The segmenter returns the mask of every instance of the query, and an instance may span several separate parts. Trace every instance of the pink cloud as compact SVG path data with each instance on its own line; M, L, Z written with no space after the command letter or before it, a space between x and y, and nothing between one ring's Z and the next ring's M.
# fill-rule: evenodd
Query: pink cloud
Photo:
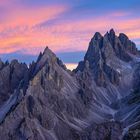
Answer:
M8 13L7 11L7 16L5 16L5 18L0 23L1 26L2 24L1 30L7 28L13 28L17 26L28 26L30 27L41 22L45 20L50 20L56 17L60 14L67 10L67 7L65 6L52 6L37 8L34 9L30 8L32 9L22 7L18 6L20 7L13 7L16 9L11 9Z
M43 22L51 20L57 18L61 14L65 13L68 9L68 7L62 6L53 6L55 7L41 8L37 10L33 10L28 9L25 11L21 11L17 8L15 11L19 13L18 16L15 12L11 13L11 18L7 18L5 21L0 23L0 40L1 44L0 49L0 53L6 53L13 52L17 50L24 50L23 53L27 53L36 54L43 49L46 45L50 47L53 51L57 52L62 51L71 51L86 50L91 37L93 36L94 32L99 31L104 34L108 30L111 28L117 29L116 33L122 32L126 33L131 39L140 38L140 19L125 19L115 18L123 16L128 13L119 12L115 12L109 15L92 19L78 19L74 21L68 19L64 19L51 25L41 26L37 27L33 25L38 25Z

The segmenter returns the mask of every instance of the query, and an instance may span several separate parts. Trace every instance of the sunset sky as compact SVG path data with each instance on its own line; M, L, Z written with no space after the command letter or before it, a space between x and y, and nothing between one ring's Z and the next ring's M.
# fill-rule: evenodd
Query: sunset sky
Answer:
M41 51L47 46L59 56L66 63L74 64L81 60L88 46L90 40L97 30L103 34L112 27L118 35L119 32L123 32L128 35L130 39L134 41L140 50L140 0L76 0L0 0L0 55L2 59L19 58L20 61L30 62L31 60L36 59L36 55Z

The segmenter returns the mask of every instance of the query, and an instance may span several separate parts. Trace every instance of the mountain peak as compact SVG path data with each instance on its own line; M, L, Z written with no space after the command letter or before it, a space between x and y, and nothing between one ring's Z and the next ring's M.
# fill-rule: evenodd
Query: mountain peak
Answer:
M111 35L115 35L115 32L113 28L112 29L111 28L109 32Z
M52 56L56 55L50 50L48 46L47 45L43 52L43 55Z
M49 67L52 67L57 64L62 68L65 70L66 70L66 67L60 59L58 58L57 57L49 48L50 47L46 47L43 52L44 53L40 52L40 53L36 62L36 63L31 64L31 67L33 68L31 68L33 72L33 76L42 69L45 65L49 65Z
M96 32L93 38L94 40L98 40L102 38L102 34L101 36L100 32Z
M33 75L34 75L43 68L45 64L50 64L51 65L55 63L56 61L57 63L57 58L55 54L47 47L46 47L43 52L44 53L40 52L40 53L35 64L31 65L32 68L34 72L33 71Z
M95 80L97 84L102 86L105 85L105 79L110 79L110 82L113 83L118 84L119 82L119 74L113 67L110 63L114 64L114 60L116 60L116 62L119 58L122 61L127 62L132 61L132 57L130 54L134 55L138 52L134 43L128 39L128 37L124 34L120 34L118 38L115 34L114 28L109 31L109 34L108 32L103 36L98 32L96 32L93 38L92 38L87 51L84 58L84 61L79 63L79 64L76 70L74 71L84 71L85 68L86 70L86 61L90 62L89 63L89 67L91 70L93 74Z
M120 41L121 39L125 40L123 39L128 39L128 36L123 33L120 33L119 36Z
M46 46L43 52L43 54L48 53L48 51L51 51L48 46Z

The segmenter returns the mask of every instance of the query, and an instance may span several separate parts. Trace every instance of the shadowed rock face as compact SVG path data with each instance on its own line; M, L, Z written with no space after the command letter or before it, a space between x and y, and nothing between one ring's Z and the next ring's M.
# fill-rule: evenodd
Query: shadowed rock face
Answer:
M6 101L10 96L11 95L15 92L14 91L20 87L21 89L22 87L25 92L26 89L28 84L29 78L28 73L29 75L28 69L26 64L20 63L16 60L14 60L9 64L7 64L0 61L0 68L1 66L0 75L0 90L1 88L0 93L0 105L2 105L2 103Z
M138 54L138 51L136 47L135 43L130 40L129 39L125 34L121 33L119 35L119 39L121 43L125 49L126 50L131 53L135 55Z
M65 66L47 46L44 51L45 52L39 54L37 61L30 64L29 68L24 64L20 63L16 60L14 60L10 63L5 63L0 60L0 88L2 89L0 92L0 137L4 140L81 140L117 140L129 138L133 139L135 136L130 134L131 130L135 132L138 128L140 115L139 88L140 87L139 83L139 59L138 52L134 43L130 41L126 35L120 33L119 37L116 36L114 30L111 30L103 36L97 32L91 40L83 61L81 61L76 69L71 73Z

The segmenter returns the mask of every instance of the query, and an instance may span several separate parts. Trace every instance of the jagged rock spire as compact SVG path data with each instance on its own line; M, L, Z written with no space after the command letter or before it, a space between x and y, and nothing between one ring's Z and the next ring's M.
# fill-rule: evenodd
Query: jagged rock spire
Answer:
M113 28L109 31L109 33L111 36L115 36L115 32Z
M93 40L98 40L102 38L102 35L98 32L96 32L93 38Z
M98 85L104 85L105 78L106 79L111 79L109 80L113 83L117 83L118 85L119 77L119 73L112 68L113 67L108 64L109 63L114 59L120 59L123 61L128 62L132 60L131 55L130 57L129 53L135 54L138 52L134 43L130 41L126 35L124 34L120 34L118 38L116 35L114 29L112 29L103 36L98 32L96 32L94 36L91 40L89 44L89 46L84 58L84 61L79 63L79 64L76 70L75 71L81 70L79 71L84 71L85 66L87 61L89 62L89 67L92 71L96 82ZM103 84L102 82L103 80Z
M124 49L125 47L125 50L134 55L137 55L138 53L138 51L136 47L135 43L130 40L129 39L124 33L120 33L118 38L119 38L120 41L123 47Z
M41 51L40 53L35 64L34 64L29 67L32 67L32 72L30 73L33 73L33 76L39 71L46 65L50 67L52 67L55 65L53 64L58 64L60 66L64 69L66 70L66 66L62 63L62 61L58 59L54 53L48 48L48 46L44 49L43 54Z

